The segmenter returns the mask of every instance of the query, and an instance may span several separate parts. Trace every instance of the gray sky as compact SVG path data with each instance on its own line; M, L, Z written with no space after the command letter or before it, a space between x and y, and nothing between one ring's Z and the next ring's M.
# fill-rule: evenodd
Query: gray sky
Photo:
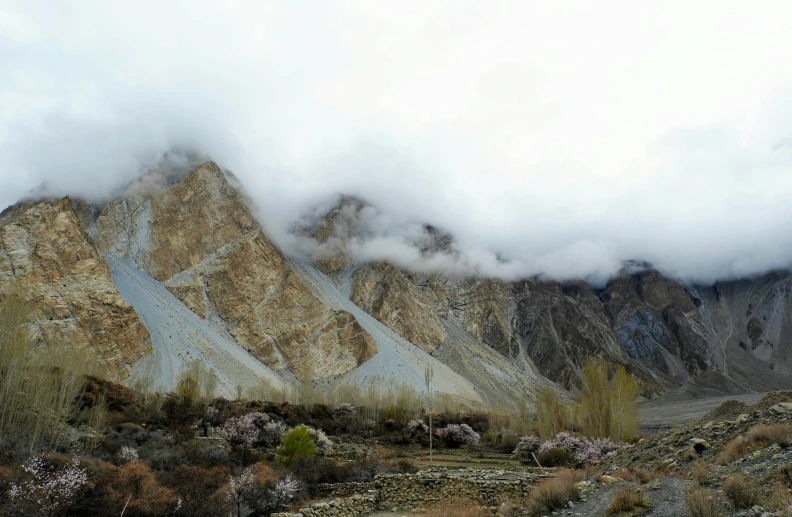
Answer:
M302 214L340 192L363 196L381 210L370 216L379 236L355 249L364 258L387 258L406 266L474 271L509 278L542 273L561 279L579 277L602 281L626 259L647 259L667 274L701 282L747 275L792 265L792 34L788 29L792 6L788 1L516 2L304 2L48 2L3 0L0 6L0 205L6 206L43 181L54 191L98 198L130 179L165 150L177 146L200 149L239 176L261 208L263 222L275 240L288 247L285 228ZM427 264L408 245L415 221L428 221L457 235L459 256Z

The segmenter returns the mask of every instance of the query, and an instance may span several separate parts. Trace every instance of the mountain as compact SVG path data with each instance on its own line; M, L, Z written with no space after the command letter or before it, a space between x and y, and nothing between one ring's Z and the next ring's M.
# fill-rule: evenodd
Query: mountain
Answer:
M363 200L344 196L322 219L294 231L312 244L308 256L287 256L268 239L237 180L210 161L183 173L153 171L136 180L112 200L100 205L67 198L21 202L0 214L0 302L14 289L25 293L31 308L30 330L37 343L66 343L94 350L119 380L154 373L155 383L169 390L186 364L198 359L217 371L221 394L229 396L263 381L278 388L295 383L326 379L357 385L409 385L423 391L425 367L435 368L434 388L474 405L508 406L552 383L574 392L579 386L582 361L593 354L626 367L648 397L683 390L692 395L792 388L789 356L792 336L789 271L707 286L683 285L646 266L627 268L600 290L580 281L561 283L535 277L509 283L497 279L410 271L383 261L360 263L355 258L355 245L371 238L359 215L372 208ZM421 225L408 243L422 256L454 256L454 237L430 225Z

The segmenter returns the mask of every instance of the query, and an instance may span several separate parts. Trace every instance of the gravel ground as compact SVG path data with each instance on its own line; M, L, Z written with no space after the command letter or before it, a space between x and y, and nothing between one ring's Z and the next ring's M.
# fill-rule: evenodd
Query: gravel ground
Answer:
M657 517L684 517L688 515L684 500L683 491L691 481L675 478L661 478L644 485L644 492L651 505L649 511L643 515ZM559 512L560 515L595 517L603 517L608 515L608 509L613 499L614 490L626 486L637 486L633 483L618 483L589 494L586 501L578 503L572 508L563 512Z
M652 434L663 430L667 430L676 425L690 423L700 418L719 405L728 400L737 400L749 405L756 404L766 393L751 393L753 394L737 395L689 400L668 400L661 399L642 403L639 407L639 414L641 430L644 434Z

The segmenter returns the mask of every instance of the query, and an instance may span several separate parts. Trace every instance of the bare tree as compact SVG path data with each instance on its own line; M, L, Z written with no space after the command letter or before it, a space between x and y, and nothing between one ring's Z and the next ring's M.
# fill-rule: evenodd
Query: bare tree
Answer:
M427 390L428 407L429 419L429 434L430 456L430 466L432 463L433 441L432 420L432 382L434 373L433 366L430 364L425 367L425 379Z

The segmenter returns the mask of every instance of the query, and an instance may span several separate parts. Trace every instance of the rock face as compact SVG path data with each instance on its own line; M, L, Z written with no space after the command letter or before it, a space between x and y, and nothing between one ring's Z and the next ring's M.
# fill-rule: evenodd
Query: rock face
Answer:
M430 353L445 340L446 334L434 311L409 275L399 268L383 263L373 263L357 269L352 273L350 285L350 299L358 306L423 350Z
M230 185L222 171L212 162L198 167L173 184L150 179L133 186L128 195L114 200L103 209L96 223L96 240L100 250L123 258L161 282L199 316L215 321L228 331L241 346L275 370L290 370L300 379L319 378L343 374L368 360L376 351L376 344L349 313L332 309L318 300L286 265L280 252L268 241L239 192Z
M792 373L789 366L792 347L792 273L766 275L759 278L706 286L685 285L667 278L646 265L623 272L598 291L582 281L562 283L531 278L510 284L496 279L450 277L437 274L412 274L392 264L378 263L356 265L348 244L352 240L365 241L367 232L356 227L366 206L362 201L343 198L313 232L319 242L333 242L315 262L334 274L341 283L348 282L352 300L374 317L425 350L432 352L444 341L443 320L500 353L525 373L541 374L570 390L580 386L581 365L588 356L601 356L612 364L623 364L639 384L644 395L661 394L681 387L693 392L735 393L750 390L791 389ZM453 239L434 228L427 235L435 244L412 243L425 257L440 251L453 259Z
M70 199L65 198L60 200L18 204L4 212L0 218L0 304L5 295L17 288L25 295L31 308L30 331L36 345L68 345L93 351L108 367L108 374L115 379L127 377L130 366L145 354L152 350L149 335L132 308L124 302L112 281L109 267L84 229Z
M648 397L683 388L694 394L792 389L792 274L787 272L709 286L683 285L644 265L624 271L599 290L581 281L562 283L534 278L508 283L497 279L412 272L382 261L363 262L359 251L376 240L389 219L359 199L346 197L311 226L300 230L309 242L312 265L284 255L265 236L236 180L209 161L187 173L159 170L142 177L118 197L101 207L68 199L18 204L0 217L0 302L17 280L35 308L31 329L37 342L66 341L93 349L121 377L151 346L149 335L132 308L120 298L103 253L124 276L139 293L172 293L167 305L179 314L187 306L243 363L249 352L274 371L303 380L329 378L364 380L375 375L404 376L406 371L422 385L424 366L440 361L450 392L455 384L471 398L506 406L552 382L574 392L581 384L581 366L588 356L603 356L611 365L623 364ZM436 227L405 222L404 244L413 248L414 258L448 264L460 258L453 237ZM160 352L174 335L159 327L151 333ZM167 326L188 335L182 323ZM146 290L135 273L146 273ZM206 359L205 347L194 353Z

